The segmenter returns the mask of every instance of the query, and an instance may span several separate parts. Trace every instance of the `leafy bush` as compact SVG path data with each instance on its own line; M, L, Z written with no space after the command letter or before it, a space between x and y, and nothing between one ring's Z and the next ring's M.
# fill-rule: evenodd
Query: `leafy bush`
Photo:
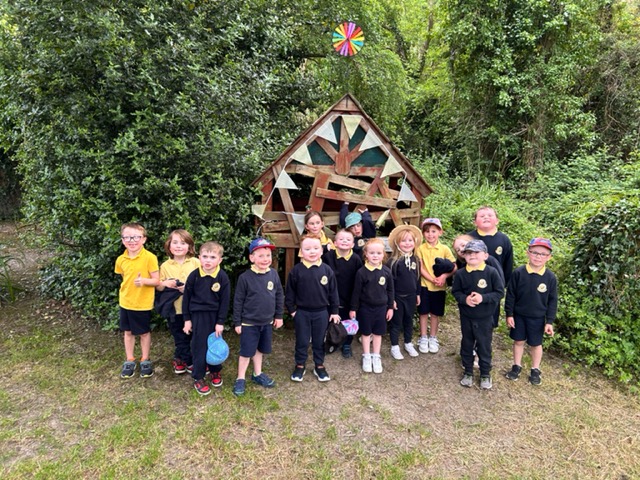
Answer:
M637 320L640 316L640 255L640 219L639 215L640 197L637 193L604 206L582 226L570 263L570 273L563 281L562 302L558 318L558 330L561 334L555 342L572 355L588 364L601 366L607 374L625 382L632 382L637 386L640 379L640 332L637 327Z
M300 98L312 98L313 84L297 69L302 59L295 59L287 53L294 39L292 30L282 25L278 8L264 1L186 2L73 2L54 0L43 4L20 0L0 7L4 25L0 39L0 91L6 110L6 123L18 127L3 131L3 143L12 147L22 175L25 219L42 227L44 242L55 250L56 258L44 271L42 286L47 293L67 299L106 326L115 324L118 280L113 272L114 259L124 250L119 239L120 224L137 220L148 229L147 248L163 260L162 242L173 228L188 228L198 243L215 238L224 244L227 269L241 261L251 230L250 208L255 194L247 185L282 147L272 139L285 137L284 132L301 130L290 112L300 107Z

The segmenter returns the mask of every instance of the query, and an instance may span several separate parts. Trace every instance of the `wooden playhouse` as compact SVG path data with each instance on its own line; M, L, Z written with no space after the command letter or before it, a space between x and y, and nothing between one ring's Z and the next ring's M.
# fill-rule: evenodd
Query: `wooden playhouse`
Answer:
M270 238L277 247L285 249L285 277L297 259L296 253L303 230L303 217L308 209L322 212L326 228L334 232L339 228L339 211L344 202L350 202L349 210L367 207L378 226L378 236L385 237L393 227L404 223L418 226L425 197L433 191L408 160L389 140L351 95L347 94L321 116L251 183L262 191L261 203L253 207L260 235Z

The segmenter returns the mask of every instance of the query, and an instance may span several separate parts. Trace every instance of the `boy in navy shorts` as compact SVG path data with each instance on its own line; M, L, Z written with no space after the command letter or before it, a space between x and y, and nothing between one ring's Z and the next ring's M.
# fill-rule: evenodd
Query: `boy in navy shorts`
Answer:
M134 352L136 339L139 335L141 349L140 376L144 378L150 377L154 374L152 362L150 361L151 333L150 323L155 293L155 288L159 283L159 270L157 257L143 247L147 238L145 228L137 223L123 224L120 231L122 243L127 250L117 258L115 265L115 273L122 275L122 281L119 292L120 320L119 324L120 330L124 332L124 342L126 358L120 376L123 380L133 377L136 367Z
M552 247L550 240L543 238L535 238L530 241L527 252L529 259L527 264L519 267L513 272L508 288L505 302L506 320L510 330L510 337L514 340L513 349L513 367L505 376L511 380L517 380L522 369L522 360L525 342L529 344L531 359L531 370L528 382L538 386L541 382L541 373L539 369L542 357L542 342L543 334L554 335L553 322L556 316L558 297L557 292L557 279L553 273L544 266L551 257Z
M276 247L265 238L256 238L249 244L249 257L252 267L239 276L234 298L234 309L233 321L236 333L240 335L240 350L238 366L238 375L233 388L234 395L239 396L244 395L246 383L245 376L249 364L252 359L254 371L251 378L253 382L266 388L273 388L276 382L262 371L263 355L271 353L272 343L272 329L281 327L283 323L284 293L280 279L276 271L270 268L272 261L272 252Z

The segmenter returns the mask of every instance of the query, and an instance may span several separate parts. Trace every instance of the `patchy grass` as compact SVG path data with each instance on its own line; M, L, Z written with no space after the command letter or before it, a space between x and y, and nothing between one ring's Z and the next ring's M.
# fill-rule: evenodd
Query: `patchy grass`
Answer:
M288 381L293 363L293 331L288 327L274 334L274 353L265 361L265 370L278 381L275 389L267 389L248 383L246 396L236 399L231 392L238 360L233 354L223 369L224 386L207 397L198 397L187 376L176 376L171 372L172 342L167 331L154 332L152 352L156 367L154 378L123 381L118 376L123 357L122 336L101 330L63 304L27 296L0 309L0 347L4 360L0 366L0 477L4 479L45 478L61 479L100 478L173 479L210 478L321 479L412 479L416 478L531 479L566 478L625 479L640 478L640 411L638 397L626 393L598 374L551 354L543 359L543 385L534 388L524 378L512 383L502 376L511 366L510 345L500 329L494 339L494 388L490 391L460 388L459 329L453 308L442 324L441 352L398 361L391 360L386 340L383 346L383 375L362 374L357 354L347 361L338 354L328 355L326 364L333 380L322 385L309 373L301 384ZM237 352L237 336L226 333L232 352Z

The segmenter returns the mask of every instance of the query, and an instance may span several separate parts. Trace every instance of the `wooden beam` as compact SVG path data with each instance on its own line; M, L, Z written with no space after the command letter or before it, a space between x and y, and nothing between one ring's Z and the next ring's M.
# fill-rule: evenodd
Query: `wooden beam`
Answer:
M317 192L320 188L325 189L328 187L329 179L329 175L324 173L318 173L314 181L311 191L311 195L308 202L312 210L322 212L325 200L312 192Z
M351 203L358 203L385 208L395 208L397 202L393 198L389 199L378 197L369 197L365 195L359 195L346 192L338 192L322 188L316 190L316 196L322 198L340 201L348 201Z

